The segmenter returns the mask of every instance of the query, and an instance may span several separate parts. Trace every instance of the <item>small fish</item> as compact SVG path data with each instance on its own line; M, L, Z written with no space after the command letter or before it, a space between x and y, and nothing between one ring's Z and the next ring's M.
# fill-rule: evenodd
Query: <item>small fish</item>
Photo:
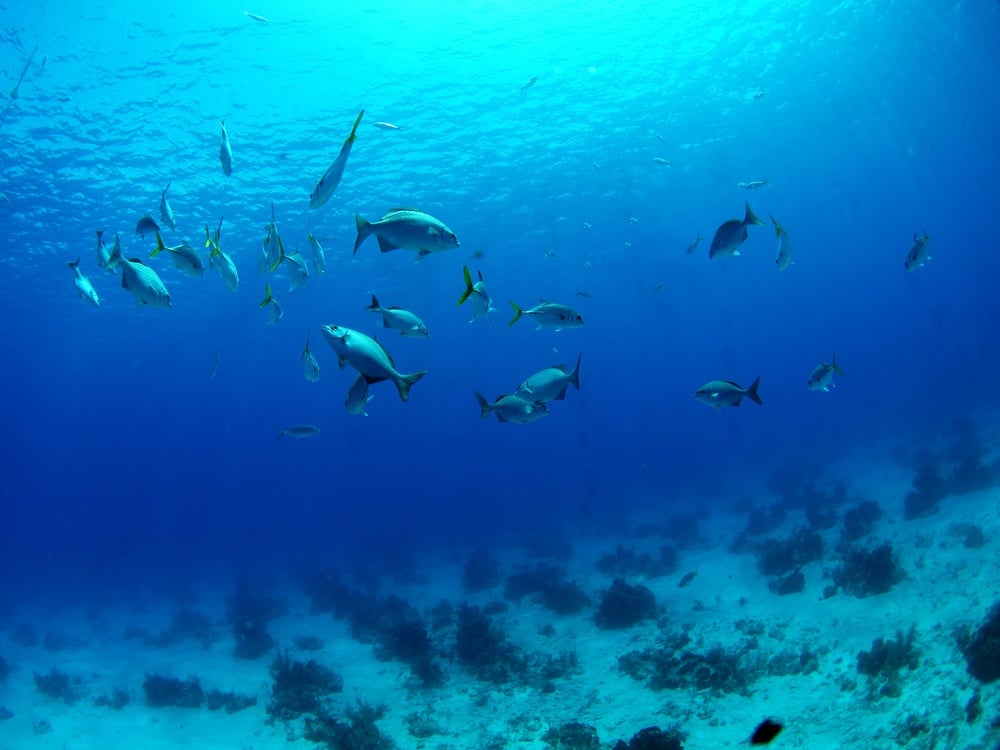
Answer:
M535 84L538 79L538 76L531 76L519 89L523 91L531 87Z
M349 389L345 402L345 407L349 415L359 415L368 416L366 409L367 403L375 397L368 394L369 384L360 373L352 383Z
M583 222L582 227L583 225L583 229L588 230L592 229L592 225L588 222Z
M628 221L629 221L630 224L635 224L639 223L639 222L638 218L634 217L629 217Z
M711 381L697 390L694 395L695 399L703 403L720 409L726 406L739 407L743 398L747 397L759 405L763 405L758 393L759 377L753 381L749 388L745 389L732 381Z
M323 205L333 193L341 180L353 145L357 138L356 133L364 113L363 108L358 115L348 137L344 142L338 155L316 185L310 196L310 209L316 209Z
M239 285L239 275L234 262L230 256L221 249L220 240L221 227L223 218L221 217L213 238L209 232L209 228L206 223L205 227L206 239L205 246L211 248L209 258L209 266L218 270L226 286L232 291L238 291Z
M371 304L364 309L381 314L383 321L383 327L396 330L403 336L425 339L429 337L429 330L422 320L414 314L402 308L394 306L386 308L381 305L373 293L371 299Z
M769 718L760 723L755 729L750 739L750 745L766 745L776 738L783 729L783 725Z
M422 260L429 254L456 248L460 244L455 234L441 221L425 213L412 209L400 208L391 210L376 222L369 222L360 215L356 215L357 238L354 247L354 254L368 236L376 235L381 253L386 253L398 249L405 249L417 252L417 260Z
M466 288L456 304L460 306L471 297L473 301L473 316L470 323L487 316L495 310L492 299L489 293L481 272L478 272L478 281L473 283L470 271L468 266L463 266L463 274Z
M554 249L546 249L544 252L544 256L547 260L556 257L557 253Z
M695 569L685 574L680 580L678 584L678 588L684 588L690 585L695 579L699 574L699 570Z
M159 230L159 226L152 217L145 213L137 222L135 230L135 233L144 238L147 233L158 232Z
M173 211L167 199L167 192L172 184L168 182L168 184L161 193L161 195L159 207L161 219L171 230L175 230L175 221Z
M98 266L113 274L116 269L110 265L111 254L103 240L103 230L96 230L97 245L96 248Z
M348 364L355 368L368 384L389 380L395 384L401 400L407 401L411 387L426 375L428 371L421 371L410 374L403 374L396 369L392 358L388 351L374 339L357 331L336 325L324 325L322 329L323 335L337 356L341 370Z
M223 171L226 176L232 175L232 161L233 157L232 150L227 131L225 126L224 121L220 120L221 134L220 153L219 151L220 160Z
M544 369L532 375L521 383L514 395L519 396L529 401L546 403L553 400L564 400L568 386L572 384L576 390L580 390L579 371L582 358L582 352L579 356L575 367L571 372L565 365L558 365Z
M778 239L778 250L776 260L776 264L779 271L786 270L790 265L794 263L794 250L788 234L776 219L770 214L771 221L774 225L777 239Z
M311 382L318 382L320 378L320 365L311 351L309 346L310 338L310 332L307 328L307 339L301 357L303 367L304 377Z
M387 130L402 130L402 128L392 123L387 122L383 121L379 121L372 124L374 125L372 126Z
M298 251L283 256L288 274L289 280L289 292L304 287L308 281L309 273L305 260Z
M283 318L283 313L278 299L272 295L272 291L270 285L266 283L266 293L265 297L259 304L259 308L268 308L268 324L274 326Z
M657 132L653 132L653 136L658 140L662 142L666 140L665 139L661 134Z
M153 269L144 265L138 258L128 259L124 258L121 252L120 245L116 235L116 240L109 263L115 268L120 268L122 272L121 286L132 293L138 304L163 307L171 307L171 302L169 293L163 282Z
M748 238L748 227L752 225L763 225L763 222L754 215L748 202L745 202L745 217L741 219L731 219L723 223L717 230L712 241L709 254L710 258L739 254L738 248Z
M69 268L74 271L74 282L80 297L89 302L96 307L100 307L100 299L96 291L89 280L79 268L80 259L78 257L76 260L67 264Z
M267 227L266 235L261 245L261 256L257 266L261 274L264 274L275 271L286 257L282 241L275 222L275 214L273 201L271 207L272 218Z
M738 182L736 187L747 190L756 190L765 187L769 184L769 178L762 180L756 180L745 182Z
M475 250L470 256L470 260L482 260L485 256L485 252L482 250Z
M930 238L924 229L924 233L921 237L914 233L913 243L910 248L906 256L904 263L904 267L906 271L911 271L921 267L931 259L928 248Z
M654 287L653 292L653 296L657 295L665 286L665 282L658 282Z
M576 289L576 295L585 299L592 299L592 295L588 291Z
M765 94L764 90L758 90L752 93L752 97L754 100L758 100L764 97L766 95Z
M475 395L480 406L482 420L486 420L491 413L495 413L499 422L528 423L535 421L549 414L548 407L544 403L531 401L514 394L499 396L492 404L477 391Z
M150 255L150 260L163 251L167 251L171 257L176 268L186 275L194 277L201 277L204 273L204 264L194 249L185 243L175 246L165 246L158 230L156 234L157 246Z
M654 163L667 166L672 166L672 161L660 157L656 157L652 159Z
M844 373L837 363L835 354L834 352L831 363L822 362L811 372L808 382L808 386L810 390L820 390L827 392L832 388L836 387L834 380L834 374L844 377Z
M210 380L214 380L218 372L219 367L221 359L221 355L217 352L213 366L210 375Z
M699 232L695 240L687 247L686 254L690 255L696 252L702 239Z
M314 268L317 274L324 274L326 270L326 263L324 250L318 239L314 235L311 231L311 219L307 224L307 240L311 248Z
M539 305L526 310L517 305L514 301L510 299L509 303L514 311L514 315L507 325L513 326L522 316L527 315L537 323L536 331L544 327L551 327L558 331L568 328L576 328L585 325L582 316L574 310L564 305L541 300Z
M269 19L263 16L244 10L243 14L253 20L264 23L268 23Z
M38 46L36 45L30 54L21 72L15 85L10 92L10 99L15 100L19 98L19 87L23 81L32 63L34 56L37 52Z
M314 436L320 432L319 428L311 425L298 425L285 429L279 429L275 442L279 441L286 435L294 438L301 439L308 438Z

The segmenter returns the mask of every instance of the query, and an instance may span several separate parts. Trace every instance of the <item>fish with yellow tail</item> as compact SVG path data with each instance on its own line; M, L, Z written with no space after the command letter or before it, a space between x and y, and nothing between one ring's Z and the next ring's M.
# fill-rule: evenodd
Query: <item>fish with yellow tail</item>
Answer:
M495 310L492 299L489 294L481 272L478 272L478 280L474 284L468 266L463 266L463 272L465 284L465 288L456 305L461 306L471 297L473 302L473 316L470 323L487 316Z
M195 250L186 243L175 246L165 246L159 231L155 231L157 246L150 255L150 260L165 250L169 254L176 268L186 275L194 277L201 277L204 273L204 264Z
M307 337L304 349L301 356L304 377L311 382L318 382L320 378L320 366L310 349L310 331L307 329Z
M326 203L341 181L352 147L357 138L357 130L365 111L362 109L356 119L348 137L343 144L338 155L316 185L310 196L310 209L316 209Z
M815 368L810 375L808 382L808 386L810 390L820 390L828 393L831 388L836 388L834 381L834 374L844 377L844 372L837 363L835 352L830 363L823 362Z
M264 309L266 308L268 312L268 324L274 326L283 318L283 311L279 302L278 298L274 297L269 283L266 284L265 297L259 304L259 308Z

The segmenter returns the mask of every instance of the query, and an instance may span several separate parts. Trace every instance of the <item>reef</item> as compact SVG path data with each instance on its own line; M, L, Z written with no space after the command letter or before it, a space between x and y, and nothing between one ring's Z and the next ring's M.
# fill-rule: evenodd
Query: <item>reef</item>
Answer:
M754 508L749 514L745 530L745 536L760 536L774 532L784 521L787 515L787 510L784 505L776 503L764 508Z
M659 613L654 594L649 588L642 585L631 586L620 579L615 579L610 587L602 595L594 620L600 629L619 629L632 626L646 619L655 619Z
M396 746L392 739L382 734L375 722L384 717L388 707L381 705L374 706L359 700L357 706L346 708L344 714L345 720L338 719L331 714L323 711L305 719L303 735L309 741L323 744L330 750L395 750Z
M158 636L145 636L144 640L147 645L163 648L168 647L189 639L198 643L205 649L209 649L217 639L212 630L212 624L208 617L198 612L185 608L175 613L171 625Z
M700 530L700 519L706 516L707 511L700 514L690 514L671 518L664 524L662 533L665 538L671 541L678 550L685 550L704 545L705 541Z
M227 603L227 620L231 625L235 645L234 652L237 658L252 660L262 657L274 647L275 641L267 630L267 622L287 613L287 605L284 601L266 595L253 586L246 579L241 578L238 583L237 590Z
M982 528L974 524L966 523L954 523L949 526L948 531L949 535L960 539L963 547L967 549L979 549L985 546L986 542L986 538Z
M786 595L803 592L805 585L805 577L800 568L785 577L772 579L768 583L768 587L771 592L780 595Z
M865 500L848 509L844 514L841 536L841 546L856 541L872 532L876 523L883 517L882 509L873 500Z
M234 692L217 690L208 690L205 694L205 702L206 706L210 711L214 711L224 709L227 714L232 714L253 706L258 702L255 696L240 694Z
M376 658L383 660L397 660L406 663L423 687L436 687L444 684L445 678L443 670L434 660L431 640L426 626L420 618L414 618L401 621L391 626L381 635L379 644L375 649Z
M988 684L1000 680L1000 602L996 602L992 607L978 627L973 631L968 627L960 629L956 634L959 647L966 661L968 673L981 683Z
M905 573L898 563L892 548L887 542L870 550L852 548L844 552L842 565L833 572L834 584L847 593L859 598L885 593L905 577Z
M527 674L528 660L520 649L509 642L506 636L492 620L479 607L462 604L458 609L454 653L457 662L479 679L495 683L503 683L522 678Z
M683 750L683 742L687 739L687 735L675 726L665 730L658 727L653 726L642 729L638 732L627 742L619 740L613 745L612 750Z
M637 575L654 578L673 574L677 570L679 563L679 555L675 547L668 545L661 546L657 557L653 557L649 552L637 552L634 547L629 547L619 544L614 551L604 554L599 560L596 567L601 572L607 575L618 577Z
M325 645L324 640L318 636L306 635L294 637L293 642L295 648L301 651L312 652L318 651L323 649Z
M49 673L44 675L34 672L34 679L37 690L44 695L55 700L60 700L69 705L75 704L82 696L82 680L77 677L72 677L51 667Z
M908 520L924 517L935 514L939 511L939 503L948 493L948 487L940 472L936 463L928 453L923 458L912 483L912 488L904 498L904 517Z
M484 550L478 549L470 553L464 564L461 578L462 584L466 591L472 593L492 588L498 585L502 581L502 576L498 562Z
M304 662L294 660L279 650L269 669L272 680L271 699L265 709L272 720L288 721L297 718L305 713L319 713L322 708L322 701L330 695L341 692L343 688L343 679L330 669L312 660Z
M120 710L131 703L131 694L126 688L116 687L109 693L104 693L96 697L93 702L96 707L105 707L114 710Z
M540 564L534 568L517 572L508 576L504 590L504 597L510 600L518 601L525 596L533 596L547 609L559 615L575 614L590 604L589 597L575 581L566 581L562 567Z
M155 707L173 706L187 708L198 708L204 703L205 695L198 677L192 676L185 680L176 678L147 673L142 686L145 693L147 705Z
M823 539L817 532L803 528L794 532L784 539L767 539L756 546L755 551L759 571L767 576L783 576L807 564L822 559L823 553Z
M596 729L592 726L578 722L567 722L558 727L552 727L545 732L541 738L545 745L545 750L601 750L601 746Z
M915 627L911 628L905 635L901 630L897 632L895 638L888 641L882 638L874 640L870 650L859 652L857 658L857 672L868 677L870 698L887 697L898 697L901 693L901 680L900 673L904 668L913 672L919 665L919 653L915 645L916 635Z

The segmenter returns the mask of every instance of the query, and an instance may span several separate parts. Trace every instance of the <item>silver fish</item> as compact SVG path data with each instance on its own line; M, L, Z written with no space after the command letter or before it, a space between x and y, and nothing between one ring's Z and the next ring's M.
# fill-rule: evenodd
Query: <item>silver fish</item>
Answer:
M194 249L185 243L175 246L166 246L163 242L161 235L156 231L157 246L150 255L150 260L163 251L167 251L171 257L176 268L187 275L200 278L204 273L204 264Z
M307 339L301 357L303 368L304 377L311 382L318 382L320 378L320 365L311 351L309 346L310 338L310 333L307 329Z
M226 176L232 175L232 166L233 154L227 131L225 126L224 121L220 120L221 134L220 155L220 160L223 171Z
M517 305L514 301L510 299L509 303L514 311L514 315L507 325L513 326L522 316L526 315L533 319L537 326L536 330L546 327L552 327L557 331L569 328L576 328L585 325L582 316L577 312L567 306L542 300L540 304L526 310Z
M748 227L752 225L763 225L762 221L753 214L748 202L745 203L745 217L741 219L732 219L725 222L718 228L713 238L710 248L709 257L712 258L722 256L739 254L738 248L748 237Z
M373 126L383 129L390 130L402 130L402 127L396 125L392 123L383 121L373 123Z
M309 273L305 260L296 250L295 252L283 256L288 274L290 284L289 291L304 287L308 281Z
M345 141L337 157L318 182L310 196L310 209L316 209L323 205L333 193L341 180L353 145L357 138L356 133L364 113L363 108L356 119L349 136Z
M275 222L275 214L273 201L271 207L272 218L267 227L267 232L261 246L261 256L257 266L262 275L274 271L286 257L282 241Z
M570 383L578 390L580 389L579 378L579 370L583 354L579 354L575 368L571 371L564 365L559 365L541 370L527 378L518 388L515 395L534 402L547 402L553 400L564 400L567 388Z
M278 298L273 296L270 285L266 283L266 293L265 297L259 304L259 308L268 308L268 324L274 326L283 318L283 311L279 302Z
M97 260L98 266L114 274L115 268L110 265L110 260L112 253L108 249L102 238L103 234L102 230L96 230L97 244ZM116 240L117 243L117 235Z
M295 438L302 439L312 437L320 432L319 428L311 425L296 425L290 428L280 429L275 441L280 441L285 435Z
M135 232L135 233L143 237L148 233L159 231L159 226L152 217L145 213L137 222Z
M699 233L694 241L687 247L686 254L689 255L693 254L697 249L702 239Z
M359 374L352 383L345 400L345 407L349 415L359 415L368 416L366 409L367 403L375 397L368 393L369 385L363 376Z
M326 263L324 250L319 241L314 235L311 230L311 220L307 226L307 240L311 248L314 267L317 274L324 274L326 270Z
M386 308L381 305L374 294L372 294L371 304L364 309L383 315L383 327L397 330L401 335L416 338L429 338L429 330L423 321L416 315L402 308L393 306Z
M921 267L931 259L928 247L930 238L924 229L924 235L918 236L915 232L913 242L906 256L904 263L905 270L911 271Z
M792 244L787 233L777 220L771 214L770 218L775 228L776 236L778 240L778 250L776 260L776 264L779 271L786 270L794 261L794 252Z
M110 262L114 268L121 268L122 274L121 286L133 294L139 304L154 306L171 307L170 295L163 282L153 269L145 265L139 259L127 259L123 257L116 236L116 242L112 252Z
M377 222L369 222L359 215L356 215L357 236L354 248L354 254L367 237L373 235L377 237L380 251L384 253L397 249L407 249L417 253L417 260L421 260L431 253L452 249L459 246L459 242L454 232L439 220L427 214L413 209L402 208L390 210Z
M495 413L499 422L529 423L548 415L549 411L545 403L528 400L518 395L512 394L499 396L494 402L490 402L481 394L477 392L475 394L481 410L481 419L486 420L491 413Z
M338 363L341 368L349 364L357 370L368 384L390 379L396 386L401 400L407 401L411 387L428 373L421 371L410 374L402 374L396 369L391 356L386 349L373 339L357 331L336 325L323 325L322 331L328 343L338 357Z
M720 409L726 406L739 407L743 398L747 397L759 405L763 405L758 393L759 376L746 390L734 382L718 380L709 382L697 390L694 395L695 399L706 404Z
M737 183L737 187L747 190L756 190L764 187L769 184L769 178L762 180L754 180L746 182L741 182Z
M810 390L821 390L827 393L831 388L835 388L834 377L835 373L841 377L845 376L843 370L838 366L834 352L831 363L823 362L815 368L810 375L808 382L808 386Z
M239 275L234 262L230 256L221 249L220 238L222 219L221 217L213 238L209 232L209 228L206 223L205 227L206 239L205 246L210 248L209 266L218 270L226 286L232 291L238 291L239 285Z
M67 264L69 268L74 271L74 282L80 297L89 302L96 307L100 307L100 299L96 291L89 280L79 268L80 259L78 257L76 260Z
M478 281L473 283L470 271L468 266L463 266L463 273L466 288L456 304L460 306L471 297L473 301L473 316L470 323L487 316L490 312L496 312L481 272L478 272Z
M171 183L168 182L168 184L161 193L161 195L159 207L161 219L171 230L175 230L175 221L173 211L167 199L166 194L170 187Z

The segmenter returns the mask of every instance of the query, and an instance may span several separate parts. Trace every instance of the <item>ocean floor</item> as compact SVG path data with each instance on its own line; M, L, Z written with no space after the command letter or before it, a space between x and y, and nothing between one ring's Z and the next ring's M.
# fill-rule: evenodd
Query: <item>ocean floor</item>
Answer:
M299 580L196 589L184 598L147 592L131 600L80 607L21 605L0 622L0 750L14 749L307 748L608 748L650 726L662 727L689 749L741 747L766 716L785 726L771 746L809 748L997 748L1000 744L1000 680L986 684L970 674L966 654L997 649L992 658L1000 663L1000 635L975 652L977 630L1000 597L1000 487L986 479L986 456L972 468L898 457L826 468L823 478L781 477L745 497L714 501L683 514L647 507L604 533L529 534L508 546L412 561L409 573L318 571ZM166 683L155 676L198 681ZM288 690L274 692L278 674Z

